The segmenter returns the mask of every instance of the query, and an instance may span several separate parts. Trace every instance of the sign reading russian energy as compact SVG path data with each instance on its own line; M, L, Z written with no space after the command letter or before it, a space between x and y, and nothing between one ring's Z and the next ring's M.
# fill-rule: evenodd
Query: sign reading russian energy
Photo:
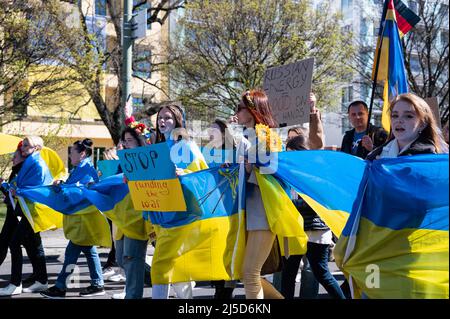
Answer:
M309 122L310 107L308 101L311 90L312 77L314 61L314 57L290 64L267 69L264 75L264 82L263 87L265 92L269 98L273 113L280 127L300 124Z
M128 180L128 185L135 210L166 212L164 211L186 211L186 206L180 182L175 173L175 166L170 158L170 152L168 146L164 143L125 150L118 151L120 165L124 173Z

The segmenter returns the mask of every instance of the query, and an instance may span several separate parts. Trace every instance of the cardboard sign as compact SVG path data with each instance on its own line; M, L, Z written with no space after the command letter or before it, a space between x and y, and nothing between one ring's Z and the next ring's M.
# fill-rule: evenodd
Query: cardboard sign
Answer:
M134 208L137 210L165 212L180 211L186 211L186 205L182 189L180 182L175 173L175 166L170 157L170 151L166 143L161 143L132 149L124 150L120 150L118 153L121 167L128 180L128 184Z
M440 128L442 129L441 125L441 121L440 117L439 108L438 98L436 97L429 97L431 98L426 98L424 99L430 107L435 117L435 119L439 127Z
M125 175L129 181L146 180L160 180L176 178L175 170L175 166L170 158L170 151L166 143L161 143L159 144L153 144L148 146L118 151L119 161L120 159L120 165Z
M186 211L186 205L180 182L178 178L174 179L162 180L133 181L129 181L128 184L134 208L137 210L165 212L180 211Z
M308 101L311 90L312 77L314 61L314 57L290 64L267 69L264 75L264 81L263 88L269 98L273 113L280 127L300 124L309 122L310 107Z
M107 177L110 176L117 174L119 166L119 161L117 160L101 160L97 161L97 169L99 172L99 179L102 180Z

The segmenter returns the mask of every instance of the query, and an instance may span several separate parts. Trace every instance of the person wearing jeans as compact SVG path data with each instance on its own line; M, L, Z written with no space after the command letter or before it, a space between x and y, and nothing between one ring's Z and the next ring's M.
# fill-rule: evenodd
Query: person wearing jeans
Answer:
M125 295L125 299L141 299L143 296L145 268L145 259L147 247L147 240L143 240L133 239L126 236L123 236L121 240L116 240L116 259L119 266L125 270L126 282Z
M65 256L63 267L57 278L55 285L59 290L65 291L67 287L67 279L69 275L73 272L77 263L78 258L82 251L86 258L91 280L91 286L101 287L104 285L101 268L100 260L95 246L81 246L73 243L70 240L68 246L66 247Z
M300 299L316 299L318 295L319 291L319 283L314 275L307 257L303 256L302 261L303 259L303 267L301 272L300 287Z
M91 285L84 290L80 292L80 296L85 297L96 296L105 294L101 265L99 256L96 249L96 245L107 246L111 241L107 221L98 210L93 210L83 214L76 214L64 215L63 220L63 226L65 237L70 240L66 248L64 266L59 274L55 285L42 292L41 295L47 298L61 298L65 297L67 285L66 281L68 276L74 271L79 255L83 252L87 260L91 279ZM98 175L90 159L92 154L93 144L89 138L82 141L76 141L71 148L69 157L74 168L64 184L71 185L78 183L85 185L94 182L98 182ZM62 181L54 181L54 187L61 187Z

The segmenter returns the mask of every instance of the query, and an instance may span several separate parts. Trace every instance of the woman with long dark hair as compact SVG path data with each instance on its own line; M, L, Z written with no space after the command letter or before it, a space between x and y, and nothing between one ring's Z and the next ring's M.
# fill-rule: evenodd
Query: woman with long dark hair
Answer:
M282 299L283 297L269 282L261 279L261 269L272 249L276 235L271 230L268 222L257 179L255 173L255 168L253 164L248 162L249 157L248 152L256 147L256 151L260 153L256 145L251 145L251 141L247 139L249 131L255 129L257 125L262 125L267 128L273 128L277 127L277 123L273 116L267 95L261 90L251 90L243 93L236 111L237 122L245 127L247 131L244 135L243 140L238 148L238 154L244 153L246 176L247 180L246 185L246 215L247 241L243 269L243 276L242 280L244 284L246 297L248 299L256 299L271 298Z
M104 232L96 232L102 226L99 224L93 229L86 224L93 220L83 220L85 216L75 215L64 215L63 224L64 233L69 242L66 248L63 267L58 276L55 285L40 294L47 298L64 298L66 293L67 285L67 279L73 270L82 251L86 257L91 279L91 285L79 293L81 297L87 297L105 295L100 259L95 246L104 241L103 238L99 238ZM93 152L93 143L89 138L84 140L75 142L71 147L69 156L71 163L74 167L66 181L55 181L54 185L79 183L86 184L93 182L98 182L98 176L90 158ZM97 217L96 221L103 222L102 228L106 231L108 226L105 218L97 210L91 214L87 218L91 219ZM98 216L93 216L93 214L98 214Z

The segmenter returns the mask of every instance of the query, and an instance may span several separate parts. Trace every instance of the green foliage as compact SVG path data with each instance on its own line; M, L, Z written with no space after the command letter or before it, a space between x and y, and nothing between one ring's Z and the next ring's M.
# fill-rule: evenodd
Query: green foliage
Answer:
M0 230L3 226L6 215L6 205L1 202L0 205Z
M171 50L175 60L170 71L176 87L177 98L194 110L195 116L225 116L232 113L243 90L256 87L261 87L264 73L267 67L283 65L311 57L315 58L313 81L313 90L318 97L319 107L334 105L340 94L338 84L349 68L343 63L352 53L352 47L346 44L347 35L341 33L339 15L331 13L329 7L332 1L326 1L315 9L309 1L277 0L227 0L205 1L195 0L188 3L184 17L180 22L181 31Z

